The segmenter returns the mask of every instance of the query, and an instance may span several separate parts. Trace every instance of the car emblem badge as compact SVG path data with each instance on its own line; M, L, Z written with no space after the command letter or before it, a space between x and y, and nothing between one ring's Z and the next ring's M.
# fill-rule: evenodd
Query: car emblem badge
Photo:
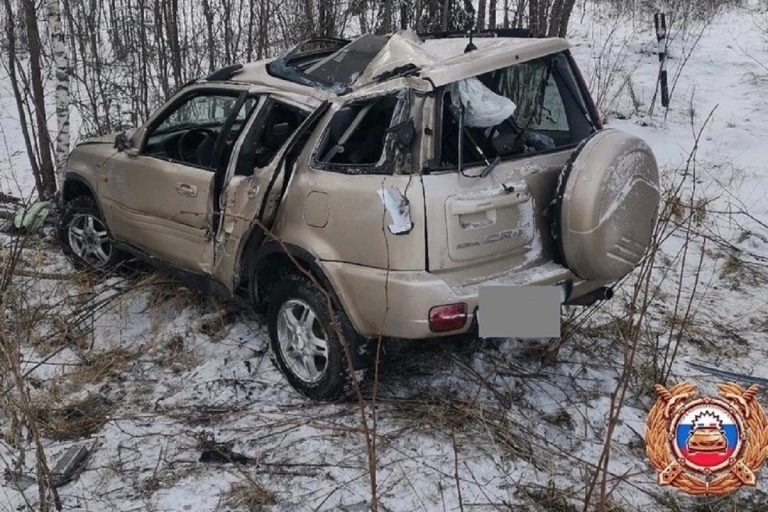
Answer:
M657 384L655 390L659 397L648 416L645 439L647 456L658 472L658 484L673 486L688 494L720 496L728 494L743 486L755 486L756 474L768 455L768 418L756 398L759 388L754 385L747 389L732 383L718 385L720 397L697 397L697 387L689 383L679 383L668 390Z

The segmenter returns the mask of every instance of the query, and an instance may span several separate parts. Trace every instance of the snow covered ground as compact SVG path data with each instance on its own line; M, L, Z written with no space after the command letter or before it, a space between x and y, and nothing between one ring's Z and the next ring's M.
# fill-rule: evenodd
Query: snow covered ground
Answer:
M258 510L261 502L270 510L367 510L370 493L367 449L356 404L312 404L293 391L269 361L266 329L260 321L232 305L209 301L162 276L114 278L94 283L84 277L50 276L56 279L17 278L32 287L27 296L50 307L38 342L27 344L26 366L34 383L33 396L48 413L44 430L47 456L53 461L72 444L85 443L95 449L79 477L59 489L65 510L114 511L175 511ZM625 359L617 331L628 297L626 288L594 314L553 355L545 341L506 341L461 349L434 344L398 347L380 369L376 414L377 487L382 510L525 510L561 512L582 509L586 486L602 451L611 399ZM682 309L695 286L692 326L685 330L670 382L691 379L709 394L724 377L701 370L702 366L768 379L765 361L768 344L768 150L768 35L762 25L768 17L755 6L729 9L706 28L681 73L667 118L659 104L648 117L658 66L652 27L610 18L589 4L585 13L575 12L571 38L576 58L595 89L607 90L602 107L610 126L639 135L651 144L661 164L665 183L681 180L696 134L713 111L703 131L695 167L689 167L682 200L704 206L694 225L682 282ZM652 402L652 347L643 345L637 357L628 395L614 434L610 465L611 511L660 510L768 510L768 479L725 500L687 498L655 484L655 474L644 455L644 421ZM674 309L684 239L679 233L665 241L654 279L662 288L650 311L649 332L658 335L662 349L669 341ZM30 189L10 92L0 87L0 125L10 153L0 165L14 168L22 189ZM69 265L42 240L25 251L25 270L69 274ZM22 495L12 481L0 485L0 511L22 510L25 498L34 504L37 492L34 484ZM71 316L113 294L115 298L81 321L64 340L53 318ZM670 81L694 40L680 37L671 44ZM17 452L1 441L0 465L13 467ZM34 455L29 449L22 472L33 476ZM609 87L600 86L612 69L615 77Z

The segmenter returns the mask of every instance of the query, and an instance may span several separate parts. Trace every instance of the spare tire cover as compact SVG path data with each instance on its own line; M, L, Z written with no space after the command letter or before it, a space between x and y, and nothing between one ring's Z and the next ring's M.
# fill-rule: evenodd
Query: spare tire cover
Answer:
M613 129L606 129L595 133L580 146L564 170L557 202L555 235L560 245L560 252L565 264L579 277L591 280L616 280L628 274L640 261L650 243L657 218L660 197L657 162L651 150L643 140Z

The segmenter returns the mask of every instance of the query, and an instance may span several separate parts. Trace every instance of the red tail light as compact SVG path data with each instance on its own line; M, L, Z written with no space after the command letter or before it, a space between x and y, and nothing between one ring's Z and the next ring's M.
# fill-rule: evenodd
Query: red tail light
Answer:
M430 309L429 314L429 327L431 331L437 333L457 330L463 328L466 322L467 316L467 305L464 303L452 304L437 306Z

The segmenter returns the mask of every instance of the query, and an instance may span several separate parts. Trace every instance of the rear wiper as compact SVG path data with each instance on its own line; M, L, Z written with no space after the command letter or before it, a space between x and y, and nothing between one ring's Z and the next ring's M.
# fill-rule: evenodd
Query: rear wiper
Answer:
M489 163L477 177L479 177L483 178L489 175L496 167L501 161L501 157L497 156L494 160Z

